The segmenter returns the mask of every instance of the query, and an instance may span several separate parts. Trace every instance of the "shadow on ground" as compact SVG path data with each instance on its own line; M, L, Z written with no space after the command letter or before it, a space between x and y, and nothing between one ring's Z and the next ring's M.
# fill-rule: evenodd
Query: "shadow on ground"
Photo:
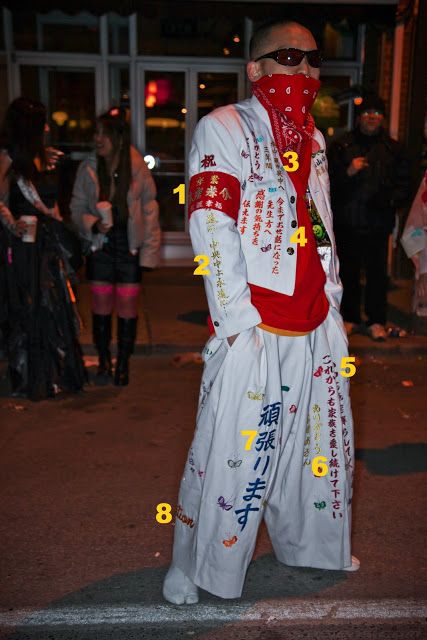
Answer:
M356 459L363 461L369 473L376 475L395 476L410 473L418 473L427 471L427 443L399 443L383 449L356 449L355 455Z
M249 569L242 598L233 600L223 600L201 590L200 604L183 608L165 603L161 595L162 584L166 568L145 569L134 573L116 575L88 586L53 603L48 607L23 621L21 626L8 636L8 640L149 640L178 640L182 638L201 638L204 633L216 629L219 634L226 624L238 623L242 615L258 601L274 598L316 597L326 590L348 579L348 575L343 571L329 571L317 569L287 567L281 564L271 554L259 558L252 563ZM213 612L213 618L209 621L209 612Z

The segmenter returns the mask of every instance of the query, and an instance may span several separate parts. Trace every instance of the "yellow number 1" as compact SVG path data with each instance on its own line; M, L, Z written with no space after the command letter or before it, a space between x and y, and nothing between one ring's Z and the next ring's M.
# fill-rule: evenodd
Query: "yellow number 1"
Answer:
M242 430L241 433L242 436L248 436L248 439L245 446L245 450L250 450L253 441L258 432L255 430Z
M173 194L178 193L179 197L178 201L180 205L185 204L185 184L181 183L174 189L173 190Z

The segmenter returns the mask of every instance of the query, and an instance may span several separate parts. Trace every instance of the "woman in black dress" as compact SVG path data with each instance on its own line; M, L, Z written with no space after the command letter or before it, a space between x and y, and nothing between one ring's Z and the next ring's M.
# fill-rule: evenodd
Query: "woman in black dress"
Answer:
M43 105L25 98L18 98L8 106L1 136L2 198L0 202L0 296L2 311L2 330L5 335L8 358L8 373L13 395L26 396L32 400L53 397L61 390L80 392L87 378L78 337L78 317L75 311L74 298L68 277L66 256L61 243L63 225L57 204L57 179L54 165L48 161L44 139L47 130L46 111ZM31 220L23 221L22 216L32 216L36 226L35 241L29 236Z

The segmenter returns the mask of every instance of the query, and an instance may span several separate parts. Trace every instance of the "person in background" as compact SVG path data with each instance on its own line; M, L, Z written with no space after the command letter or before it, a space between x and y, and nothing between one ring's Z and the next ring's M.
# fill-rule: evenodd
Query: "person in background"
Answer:
M61 241L63 224L57 204L58 186L55 165L59 153L48 154L45 144L45 134L49 131L45 108L41 103L22 97L13 101L8 107L0 137L1 158L0 165L0 228L0 277L1 321L8 357L8 373L12 394L36 400L55 396L60 390L81 391L87 379L78 338L79 325L67 268L67 260Z
M386 339L387 289L388 285L387 268L388 240L394 226L396 209L405 204L409 195L409 164L401 144L391 138L384 128L385 105L383 101L375 95L366 96L359 108L356 127L332 144L328 153L331 193L331 202L334 215L334 227L340 264L340 275L344 289L341 310L348 335L355 332L361 323L361 270L364 265L366 276L365 305L368 333L373 340L381 341Z
M114 383L120 387L129 383L129 359L134 349L137 328L138 300L142 271L152 270L158 263L161 236L159 222L159 212L154 181L141 154L130 143L130 131L125 112L118 108L113 108L98 118L95 136L95 150L79 167L75 182L70 206L73 220L89 250L87 261L87 277L91 284L93 339L99 358L95 382L100 385L108 384L112 378L112 365L110 349L112 312L115 304L118 318L118 355L114 375Z
M415 269L415 292L413 308L415 313L419 316L427 317L427 171L426 171L411 207L405 227L402 235L401 242L408 257L412 259Z

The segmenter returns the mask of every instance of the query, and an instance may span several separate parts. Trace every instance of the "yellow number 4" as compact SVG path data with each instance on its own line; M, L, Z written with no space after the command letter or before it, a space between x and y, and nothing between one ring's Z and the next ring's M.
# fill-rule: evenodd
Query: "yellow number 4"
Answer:
M318 456L313 459L312 464L312 471L315 477L322 477L328 474L328 467L326 463L327 459L325 456Z
M343 357L341 360L341 367L340 374L344 377L350 377L354 376L356 372L356 368L355 364L353 364L355 361L355 357Z
M305 236L305 227L301 226L303 227L300 227L292 234L290 238L290 242L298 244L303 247L307 244L308 241Z
M178 201L180 205L185 204L185 184L181 183L174 189L173 190L173 194L178 193L179 197Z
M194 270L193 275L210 275L210 270L206 268L208 265L210 261L208 256L204 255L198 255L194 258L194 262L200 262L199 266Z
M241 430L241 435L244 436L248 436L248 439L245 446L245 450L250 450L253 441L258 432L259 431L253 430Z
M292 151L288 151L283 154L283 157L287 159L288 160L288 164L287 165L283 165L283 168L288 172L294 172L298 170L299 166L298 158L298 154Z

